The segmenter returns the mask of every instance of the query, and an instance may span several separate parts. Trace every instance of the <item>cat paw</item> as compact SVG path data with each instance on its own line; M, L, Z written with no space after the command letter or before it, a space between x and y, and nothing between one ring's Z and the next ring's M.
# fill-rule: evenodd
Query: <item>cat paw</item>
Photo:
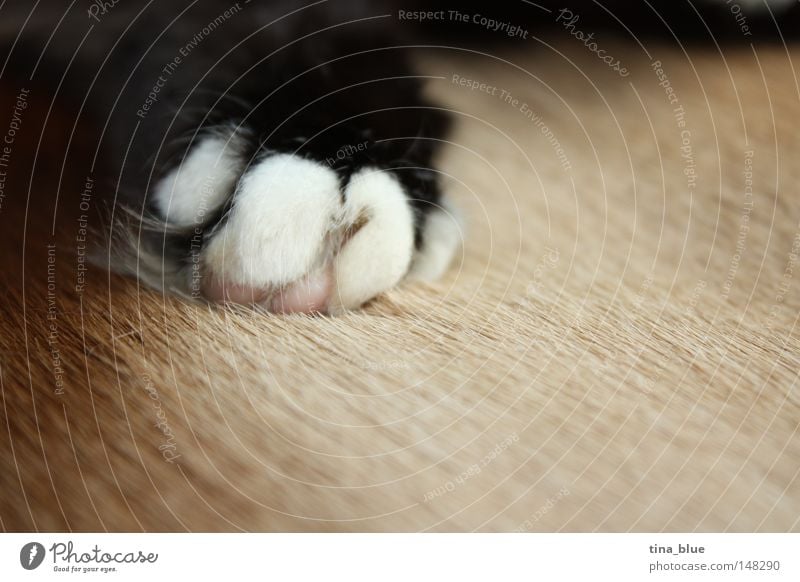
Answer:
M355 309L409 277L433 281L444 273L463 240L460 224L452 210L441 205L428 205L422 211L394 171L366 165L344 177L324 163L287 152L262 156L247 166L233 140L209 136L192 149L184 161L157 184L151 201L168 228L202 232L202 242L183 263L195 267L181 270L181 276L194 297L199 294L211 302L259 305L273 312L334 313Z

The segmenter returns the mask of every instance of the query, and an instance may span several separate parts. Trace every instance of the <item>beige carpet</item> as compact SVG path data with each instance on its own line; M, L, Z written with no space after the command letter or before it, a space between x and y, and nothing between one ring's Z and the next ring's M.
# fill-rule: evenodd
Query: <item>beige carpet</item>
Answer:
M2 457L0 518L4 529L197 530L779 531L800 530L799 354L800 252L800 94L791 62L800 52L776 46L689 49L691 54L647 44L651 59L662 61L663 81L639 45L609 45L632 73L623 79L577 42L493 56L441 51L423 63L434 95L458 117L457 128L441 162L448 189L466 217L466 244L457 264L440 284L399 288L357 313L340 318L286 317L208 309L157 295L94 269L81 295L75 292L75 221L64 219L56 255L55 301L48 321L46 236L28 234L24 267L19 246L5 246L15 266L4 271L9 300L2 302ZM79 173L67 191L63 207L77 206L85 175ZM4 207L0 219L4 231L26 222ZM453 83L453 75L489 85L483 92ZM20 177L16 198L25 200L28 182ZM57 393L54 367L60 365L63 394Z

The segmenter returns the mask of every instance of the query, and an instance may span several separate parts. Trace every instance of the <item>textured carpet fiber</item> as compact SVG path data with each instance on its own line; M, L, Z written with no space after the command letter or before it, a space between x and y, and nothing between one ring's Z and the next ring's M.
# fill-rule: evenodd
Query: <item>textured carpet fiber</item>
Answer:
M631 75L623 78L577 42L553 49L486 55L440 51L422 64L433 94L458 120L441 162L448 190L465 217L465 245L457 263L440 284L406 286L345 317L280 317L185 304L92 269L77 293L79 221L61 219L55 236L33 234L34 211L53 202L23 206L29 195L51 201L54 186L28 189L28 176L59 175L59 154L16 165L18 187L0 211L5 260L0 363L3 413L0 519L5 530L500 530L557 531L800 530L800 400L798 396L800 287L800 165L800 94L788 52L779 46L692 49L689 53L652 45L612 45L607 51L623 58ZM60 217L78 209L87 171L71 167L62 181ZM28 140L38 145L33 118L47 108L27 112ZM487 84L471 90L460 78Z

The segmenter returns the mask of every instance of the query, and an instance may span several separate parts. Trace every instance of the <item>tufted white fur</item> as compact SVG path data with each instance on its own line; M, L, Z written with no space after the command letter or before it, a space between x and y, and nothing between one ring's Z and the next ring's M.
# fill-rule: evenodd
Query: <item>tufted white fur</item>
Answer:
M234 137L230 140L220 137L207 137L192 149L184 161L159 182L154 189L153 200L161 215L169 225L181 227L199 225L207 220L207 215L220 207L226 200L232 190L241 171L243 162L238 156Z
M373 168L365 168L352 177L346 191L345 224L356 224L360 218L367 221L345 244L335 258L334 267L335 287L328 310L333 313L358 307L366 301L396 285L408 271L413 251L413 215L407 198L399 182L390 173Z
M439 279L450 265L458 249L462 247L464 239L463 224L462 218L455 208L445 201L442 207L431 212L428 216L424 226L422 247L414 257L409 275L413 279L429 282Z
M203 222L204 214L220 207L235 187L232 209L226 221L208 238L202 253L204 292L211 300L261 304L272 311L325 311L333 313L355 308L399 283L410 270L414 253L414 215L402 186L391 173L375 168L364 168L352 177L342 197L339 178L333 170L322 164L290 154L276 154L256 164L240 178L243 163L234 156L234 149L221 138L208 138L193 150L182 166L165 178L155 190L155 202L169 223L181 227ZM423 248L414 261L412 275L417 279L434 280L444 272L461 241L460 223L449 208L432 212L426 223Z
M204 253L204 263L210 271L210 276L231 284L262 288L282 286L297 280L325 260L326 240L330 228L340 211L339 182L337 175L330 169L320 164L290 154L279 154L267 158L245 174L235 194L233 209L226 223L210 240Z

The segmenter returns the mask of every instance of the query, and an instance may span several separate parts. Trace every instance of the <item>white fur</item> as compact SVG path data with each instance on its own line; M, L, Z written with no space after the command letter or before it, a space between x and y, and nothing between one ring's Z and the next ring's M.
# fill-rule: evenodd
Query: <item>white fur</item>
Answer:
M208 137L193 148L181 165L174 169L155 186L153 194L156 207L169 225L182 227L200 225L209 219L211 214L225 202L230 194L242 169L242 162L237 154L235 143L221 137Z
M441 278L451 263L457 251L462 247L464 239L463 224L462 218L452 206L445 202L442 207L434 210L428 215L423 232L422 247L414 257L409 274L410 278L427 282L431 282Z
M359 307L364 302L396 285L408 271L413 251L413 215L407 198L399 182L388 172L368 167L360 171L352 177L346 191L346 205L344 221L350 224L357 222L360 216L369 220L343 247L337 255L334 264L334 277L335 285L329 308L333 312Z
M288 154L278 154L264 160L242 177L235 194L232 210L226 221L209 239L203 251L204 277L214 299L228 297L233 301L258 302L275 311L321 310L333 313L355 308L399 283L409 271L414 253L414 228L413 211L399 181L389 172L373 168L362 169L352 177L342 198L337 174L325 165ZM424 248L414 268L416 278L431 280L441 275L449 264L461 241L461 228L450 211L440 210L431 214L426 226Z
M339 181L333 170L315 162L287 154L280 154L267 158L244 176L235 195L233 209L226 223L211 239L205 251L204 261L213 276L233 284L262 288L286 285L302 277L325 259L327 235L340 212Z

